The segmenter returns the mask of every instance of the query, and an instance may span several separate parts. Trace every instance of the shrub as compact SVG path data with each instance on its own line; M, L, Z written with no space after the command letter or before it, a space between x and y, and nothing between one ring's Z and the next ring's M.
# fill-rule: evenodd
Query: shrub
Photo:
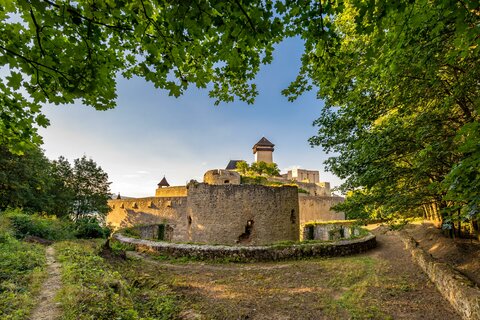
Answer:
M15 209L6 211L5 214L9 220L15 236L20 239L29 236L35 236L49 240L60 240L73 238L73 227L71 222L58 219L54 216L43 216L36 214L31 215L23 213L20 209Z
M78 238L90 239L93 238L107 238L110 234L110 229L106 227L102 227L99 223L97 219L93 218L81 218L75 222L75 236Z
M81 218L75 222L68 219L59 219L54 216L41 215L37 214L26 214L20 209L9 209L0 217L4 218L0 221L3 229L8 227L9 233L19 239L30 236L34 236L49 240L67 240L77 238L107 238L110 234L110 229L106 227L102 227L97 219L92 217ZM2 241L2 236L0 231L0 241ZM3 235L7 236L8 232Z

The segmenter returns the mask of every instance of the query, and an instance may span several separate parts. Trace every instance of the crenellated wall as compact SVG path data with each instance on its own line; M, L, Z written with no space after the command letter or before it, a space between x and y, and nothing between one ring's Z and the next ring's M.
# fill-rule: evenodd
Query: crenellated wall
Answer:
M158 188L156 190L155 196L158 197L186 197L187 195L187 188L184 186L176 186L172 187L168 187Z
M117 229L139 225L166 224L171 225L174 230L172 238L173 241L185 241L186 239L184 235L187 231L187 225L188 223L186 214L187 202L187 197L151 197L145 198L110 200L109 204L112 210L107 217L107 223Z
M340 220L345 220L345 214L342 212L335 212L330 208L335 205L344 201L342 197L314 196L299 194L300 224L310 221L317 221Z

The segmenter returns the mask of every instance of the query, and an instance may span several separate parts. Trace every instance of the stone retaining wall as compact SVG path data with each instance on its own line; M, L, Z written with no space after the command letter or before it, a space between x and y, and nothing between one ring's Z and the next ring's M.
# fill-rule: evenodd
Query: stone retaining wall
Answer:
M343 222L321 223L316 224L316 223L307 224L303 226L302 240L322 240L324 241L331 240L348 239L354 236L358 236L360 233L360 229L353 224L357 223L347 220L346 220Z
M480 319L480 289L471 281L463 275L448 265L444 263L437 262L432 256L419 247L417 242L405 232L400 232L401 239L410 251L413 259L428 276L443 296L449 301L452 306L463 319L470 320L476 320Z
M340 197L324 196L314 196L302 194L299 194L299 199L300 221L301 224L305 223L309 221L317 221L340 220L345 220L345 213L341 212L336 212L330 208L344 201L344 198Z
M368 251L376 246L376 237L370 234L362 238L350 240L343 240L334 242L288 245L254 246L225 246L182 244L177 243L161 242L129 238L117 232L113 237L120 242L133 245L137 251L169 256L176 257L186 257L204 260L225 259L237 262L262 261L272 261L290 259L299 259L309 257L326 257L350 255Z

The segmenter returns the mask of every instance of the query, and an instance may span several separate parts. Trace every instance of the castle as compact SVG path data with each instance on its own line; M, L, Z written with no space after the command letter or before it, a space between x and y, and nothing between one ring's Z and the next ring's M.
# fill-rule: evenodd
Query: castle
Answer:
M241 160L231 160L225 169L208 170L204 175L203 183L192 181L185 186L170 186L164 176L158 185L154 197L110 200L109 204L112 210L107 217L107 223L116 228L130 227L136 225L161 225L163 229L159 238L170 241L221 244L262 245L287 240L300 240L300 226L308 221L343 220L345 214L332 211L331 206L343 201L342 197L332 196L329 182L320 182L318 171L298 169L291 170L280 176L266 178L272 182L276 182L277 186L242 184L241 177L236 170L236 164ZM274 145L264 137L252 147L256 162L273 163Z

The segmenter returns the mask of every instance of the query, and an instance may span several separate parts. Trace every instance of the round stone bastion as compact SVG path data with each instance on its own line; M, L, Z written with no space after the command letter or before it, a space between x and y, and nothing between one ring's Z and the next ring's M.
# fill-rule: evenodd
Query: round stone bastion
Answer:
M185 257L200 260L223 260L235 262L276 261L280 260L297 259L312 257L328 257L343 256L361 253L376 247L376 236L370 233L363 237L345 240L313 242L295 242L291 244L287 243L283 243L261 246L235 246L175 243L163 241L155 241L143 239L130 238L119 232L114 234L112 240L133 246L137 252L145 252L157 255L169 256L173 258Z
M238 172L221 169L215 169L207 171L204 175L203 180L206 184L216 185L229 185L227 184L239 185L241 182L241 178Z

